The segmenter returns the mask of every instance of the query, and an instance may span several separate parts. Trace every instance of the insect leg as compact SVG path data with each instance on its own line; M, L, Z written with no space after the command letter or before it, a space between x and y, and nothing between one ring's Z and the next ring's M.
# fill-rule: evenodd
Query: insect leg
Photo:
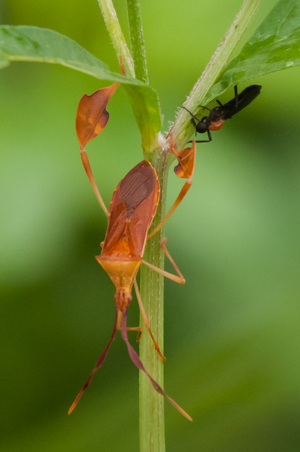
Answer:
M158 384L151 376L146 370L141 361L139 357L129 342L127 334L126 326L127 308L123 312L122 324L121 328L122 336L127 346L130 358L137 368L146 374L150 381L153 387L158 393L167 398L174 407L189 420L192 421L192 419L173 399L168 396Z
M141 338L142 332L141 327L127 327L127 331L138 331L137 342L141 341L140 340L140 336Z
M84 391L87 389L91 382L93 376L99 367L101 367L105 359L111 344L113 342L117 328L117 323L118 315L116 310L116 314L115 321L112 333L108 344L98 360L92 372L89 377L86 381L82 389L77 396L75 400L71 406L68 412L68 414L72 414L71 413L74 409L79 401Z
M166 255L172 264L175 270L179 276L177 276L173 274L159 268L143 260L142 259L142 263L146 265L153 270L166 277L180 284L184 284L185 283L185 279L169 253L165 245L165 244L167 240L166 238L162 240L161 246Z
M141 327L137 326L139 327L127 327L127 330L130 331L137 331L138 333L137 338L137 342L139 342L142 332ZM118 310L117 313L117 330L121 330L122 312L123 311Z
M207 107L200 105L197 106L200 107L209 111L210 111L212 110ZM217 102L219 102L218 100Z
M94 192L102 209L107 217L108 217L108 211L102 198L93 175L92 171L87 154L85 150L86 149L81 149L80 152L81 160L88 178L92 186Z
M212 141L212 139L211 134L209 129L207 129L208 138L210 139L206 140L196 140L196 143L204 143Z
M187 193L190 188L192 184L192 178L189 178L184 185L177 198L168 212L163 219L155 229L149 234L148 233L147 239L151 238L154 235L159 231L174 212L181 202Z
M187 180L180 192L177 198L166 215L154 230L149 234L148 233L147 239L151 238L154 235L159 231L174 212L181 202L187 193L190 188L192 184L192 175L194 170L195 158L195 154L196 148L194 140L193 144L190 148L186 148L185 151L190 151L184 156L184 160L188 162L188 161L193 162L192 166L187 170L192 172L186 176ZM178 152L174 146L172 134L170 132L170 144L171 152L177 157L179 164L181 160L181 152ZM186 167L184 171L187 171Z
M141 314L144 324L150 335L154 345L155 349L163 360L164 362L166 359L160 350L160 349L153 335L151 330L150 323L143 305L136 278L135 277L134 284L135 290L140 310ZM129 329L128 327L127 330Z
M198 118L185 107L183 105L182 108L186 110L192 117L193 119L199 122L200 122L200 119Z
M197 128L197 124L201 121L198 120L198 123L196 123L195 119L192 117L191 119L191 123L192 123L195 129L198 129ZM195 133L197 134L197 130L196 131Z

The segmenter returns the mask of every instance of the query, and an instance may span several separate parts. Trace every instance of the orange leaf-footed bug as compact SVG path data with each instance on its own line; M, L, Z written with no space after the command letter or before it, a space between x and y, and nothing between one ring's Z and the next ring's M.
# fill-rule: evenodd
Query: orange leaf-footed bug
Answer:
M143 260L144 252L147 240L147 235L156 211L160 195L160 187L156 172L150 163L144 160L134 167L120 182L114 191L108 212L103 201L94 178L85 149L85 144L97 136L105 126L107 122L105 108L110 97L103 94L99 95L99 102L93 103L89 98L86 102L81 99L77 112L76 123L76 129L80 147L82 162L93 189L101 206L108 217L108 225L105 240L101 243L102 251L96 258L99 263L108 274L116 288L115 298L116 314L113 330L109 342L97 362L95 367L69 410L69 414L74 410L83 393L89 385L95 372L103 363L113 340L117 329L121 330L122 336L127 346L130 358L137 367L146 374L155 390L169 400L189 421L193 419L172 399L168 396L146 370L137 354L130 344L127 335L127 330L141 331L141 327L127 328L126 322L129 303L132 298L131 293L133 284L134 286L143 321L152 339L154 346L161 358L165 359L151 331L150 324L143 306L136 279L137 272L142 263L166 277L178 283L183 284L185 280L166 248L166 238L162 242L161 247L171 262L178 275L175 275L158 268ZM173 206L173 212L185 194L179 195ZM115 91L115 85L111 85L109 94ZM164 223L164 219L155 231L160 229ZM171 148L173 153L177 152L172 143ZM172 212L167 214L168 218Z
M153 379L144 367L137 354L129 343L127 335L126 319L129 303L132 298L131 293L133 283L134 285L143 320L152 338L154 345L160 356L164 358L151 332L149 321L144 310L136 281L136 275L139 268L142 263L154 270L178 283L183 284L185 280L167 251L165 244L166 240L162 241L162 247L179 276L174 275L152 265L143 260L143 256L147 238L147 233L154 217L159 199L160 189L155 169L146 161L142 161L131 170L121 181L115 190L110 204L108 226L101 253L96 259L108 274L116 288L115 298L116 308L116 316L112 334L109 342L88 379L69 410L69 414L73 411L83 393L88 387L95 372L103 363L108 351L109 347L113 340L117 329L121 329L123 339L126 343L130 357L135 365L147 375L156 391L167 398L187 419L191 420L190 416L172 399L162 389ZM139 328L128 328L139 330Z

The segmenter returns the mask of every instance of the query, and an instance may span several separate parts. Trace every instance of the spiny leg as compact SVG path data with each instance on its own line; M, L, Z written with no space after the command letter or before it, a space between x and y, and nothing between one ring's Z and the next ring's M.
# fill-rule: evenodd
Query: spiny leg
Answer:
M136 278L135 277L134 284L135 290L140 310L143 321L145 326L149 333L154 345L155 349L163 360L164 362L166 359L160 350L160 349L153 335L151 330L150 323L143 305Z

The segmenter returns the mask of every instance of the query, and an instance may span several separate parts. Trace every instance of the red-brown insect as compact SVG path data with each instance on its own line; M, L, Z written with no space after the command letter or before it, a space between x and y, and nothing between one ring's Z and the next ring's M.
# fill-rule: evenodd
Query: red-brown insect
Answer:
M108 102L118 86L118 82L108 87L100 89L91 95L84 95L79 102L76 118L76 130L79 143L82 163L97 198L104 212L108 217L108 227L100 256L95 257L99 263L109 275L116 288L115 298L116 308L116 315L113 330L108 344L97 362L95 367L69 410L69 414L73 411L82 395L89 385L95 372L103 363L113 340L117 329L121 330L122 336L127 346L130 357L135 365L148 376L155 390L169 400L187 419L192 420L190 416L172 399L167 395L146 370L137 354L128 341L127 330L137 330L141 334L141 327L127 328L126 323L128 306L131 299L132 285L134 285L143 321L151 337L158 354L165 360L151 331L149 321L142 303L136 280L136 275L142 263L154 270L176 282L183 284L185 280L166 248L166 238L161 243L162 248L173 265L178 275L174 275L152 265L143 260L143 256L147 239L147 234L155 214L159 200L160 188L155 170L148 161L143 161L137 165L123 178L114 191L108 212L96 184L85 149L85 145L99 134L106 126L109 116L106 107ZM194 166L195 150L195 144L180 153L176 152L171 135L171 150L176 156L179 163L175 169L176 175L189 179L166 217L151 234L151 236L160 229L182 200L190 186ZM124 68L120 59L121 70L124 76Z
M83 393L89 385L93 375L104 361L117 329L121 329L123 339L126 343L129 354L134 364L148 376L155 390L168 399L187 419L191 420L190 416L172 399L166 394L145 369L137 354L128 341L126 321L128 306L132 298L131 293L133 283L134 284L143 320L150 334L156 349L162 358L164 358L152 334L149 321L144 310L136 281L136 274L142 262L152 269L177 282L183 284L185 280L168 252L165 245L166 239L162 243L162 247L177 272L178 276L171 274L152 265L143 260L143 256L147 238L147 233L154 217L159 199L160 189L156 173L150 163L146 161L142 161L131 170L120 182L115 190L110 204L108 228L100 256L95 257L110 277L116 288L115 300L116 306L116 316L113 331L109 342L88 379L69 410L69 414L73 411ZM136 327L131 329L140 331L140 327Z

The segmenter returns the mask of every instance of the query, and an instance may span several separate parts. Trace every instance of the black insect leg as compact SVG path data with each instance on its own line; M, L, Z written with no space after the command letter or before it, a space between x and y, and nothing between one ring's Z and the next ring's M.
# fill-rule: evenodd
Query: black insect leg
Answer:
M235 100L235 106L237 109L238 105L238 96L237 85L234 86Z
M209 111L210 111L212 110L207 107L200 105L197 106L200 107Z
M193 124L195 128L196 126L193 121L193 119L197 121L200 122L200 119L198 118L187 109L186 107L182 106L182 108L186 110L191 116L193 118L192 121Z
M212 139L211 134L209 129L207 129L207 134L209 139L207 140L196 140L196 143L204 143L212 141Z
M212 141L212 139L211 134L209 129L207 129L208 138L210 139L206 140L196 140L196 143L204 143ZM191 143L194 141L192 140L190 141L188 142Z
M196 130L195 134L196 133L197 135L197 124L201 121L197 118L193 119L195 118L193 116L191 119L191 122ZM195 119L199 120L198 121L198 123L196 123Z

